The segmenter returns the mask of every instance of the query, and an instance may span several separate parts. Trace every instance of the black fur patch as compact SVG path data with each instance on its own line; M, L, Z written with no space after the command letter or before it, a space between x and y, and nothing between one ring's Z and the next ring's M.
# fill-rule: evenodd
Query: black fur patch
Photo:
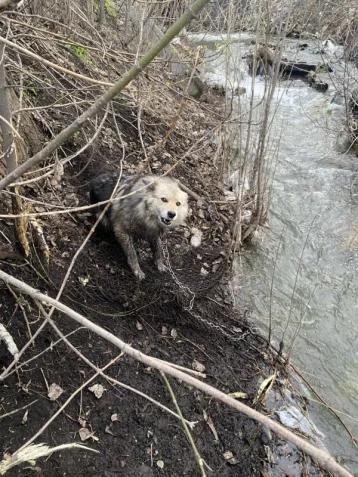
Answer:
M92 204L93 204L107 200L110 198L117 183L118 182L119 174L118 172L109 172L98 177L91 181L90 186L90 200ZM123 176L120 183L126 180Z

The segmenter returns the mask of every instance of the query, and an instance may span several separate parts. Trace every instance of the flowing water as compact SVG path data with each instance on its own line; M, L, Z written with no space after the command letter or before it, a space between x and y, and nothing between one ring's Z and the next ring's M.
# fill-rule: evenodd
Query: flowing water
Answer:
M358 197L352 185L357 174L358 158L343 152L341 138L343 127L344 107L330 102L333 86L331 77L329 91L323 95L300 82L280 82L275 92L275 113L271 143L279 143L279 147L269 214L269 229L263 229L253 248L237 264L236 294L245 297L253 311L254 316L266 334L271 320L274 339L277 343L284 339L286 353L293 341L292 362L330 406L347 415L340 415L348 427L358 438ZM244 86L247 90L246 98L240 97L241 102L250 100L252 80L248 75L243 53L248 49L249 36L237 35L232 43L221 50L221 54L214 56L225 42L222 36L207 36L193 35L191 41L207 45L209 58L204 66L204 75L208 82ZM326 435L325 446L354 472L358 472L358 452L347 432L334 416L322 406L313 403L310 409L315 424ZM255 78L254 83L254 95L256 103L261 100L265 86L264 78ZM311 50L299 52L300 60L317 62L317 56ZM297 51L297 42L288 41L285 47L287 55ZM358 71L351 69L357 80ZM337 61L335 74L340 69Z

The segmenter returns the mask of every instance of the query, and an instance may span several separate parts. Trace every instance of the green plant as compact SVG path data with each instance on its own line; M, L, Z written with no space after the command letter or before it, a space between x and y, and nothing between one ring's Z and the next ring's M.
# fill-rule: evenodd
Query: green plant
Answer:
M71 44L67 43L65 46L68 50L72 52L76 57L85 63L88 63L89 61L87 50L85 47L79 45Z
M105 0L105 9L108 15L113 18L116 18L117 14L113 0Z
M73 145L76 146L80 146L81 144L81 136L80 131L76 131L75 133L74 131L73 138Z
M38 91L35 88L31 86L26 86L28 87L24 88L23 95L25 99L28 99L39 96L38 95Z

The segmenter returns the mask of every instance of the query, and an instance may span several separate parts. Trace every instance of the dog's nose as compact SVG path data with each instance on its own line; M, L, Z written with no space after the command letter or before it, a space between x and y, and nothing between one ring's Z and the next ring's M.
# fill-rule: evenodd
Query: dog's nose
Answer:
M168 211L167 215L170 220L171 218L171 220L175 218L176 214L175 212L169 211Z

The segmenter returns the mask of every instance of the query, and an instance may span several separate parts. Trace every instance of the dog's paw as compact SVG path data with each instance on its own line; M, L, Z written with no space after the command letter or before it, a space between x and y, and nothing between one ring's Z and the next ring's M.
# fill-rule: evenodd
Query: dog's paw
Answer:
M162 260L158 260L157 263L157 267L160 272L164 272L167 271L167 267L166 266Z
M144 279L145 277L145 273L139 268L135 270L134 269L134 274L140 281Z

